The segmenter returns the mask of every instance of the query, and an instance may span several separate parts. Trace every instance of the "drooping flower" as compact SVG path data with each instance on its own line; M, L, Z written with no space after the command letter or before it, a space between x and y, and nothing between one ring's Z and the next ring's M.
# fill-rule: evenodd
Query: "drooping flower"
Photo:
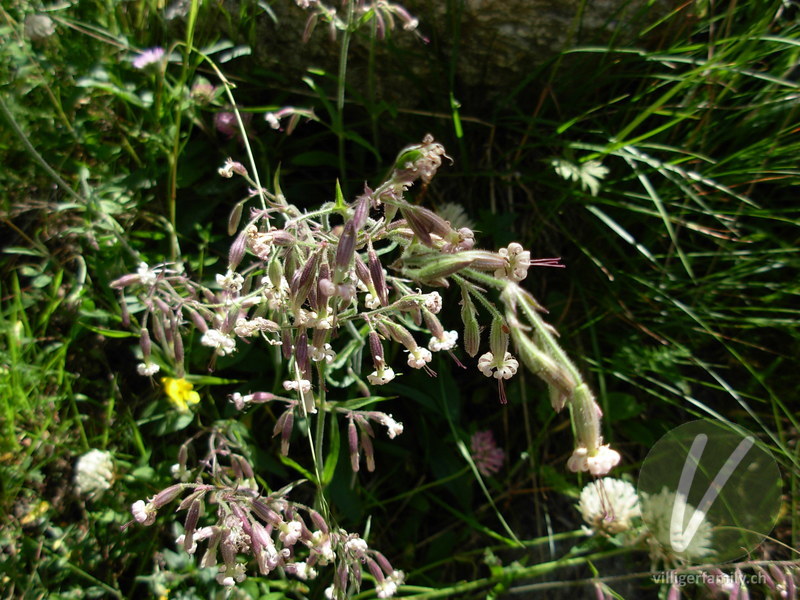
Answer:
M456 344L458 337L458 332L454 330L450 331L442 331L442 338L432 337L427 347L433 352L447 350L451 350Z
M374 385L381 385L391 382L395 377L395 373L391 367L382 367L384 368L377 369L367 376L368 381Z
M612 535L630 529L633 518L641 516L640 508L637 494L633 485L623 480L607 477L587 484L582 490L578 507L584 520L591 528L593 532Z
M173 405L182 413L188 413L190 406L197 404L200 400L199 393L193 390L193 385L183 378L176 378L164 377L160 380L164 386L165 392Z
M499 471L505 459L505 454L502 448L498 447L490 430L476 432L471 438L470 445L472 458L479 472L485 476L491 476Z
M91 498L99 496L106 490L111 488L114 476L114 464L110 453L99 449L93 449L78 458L75 467L74 479L77 492Z
M137 364L137 373L142 376L152 376L160 371L160 367L158 364L150 362L145 362Z
M574 472L584 471L596 476L601 476L605 475L614 467L618 464L621 458L619 453L606 444L599 447L594 455L590 456L586 447L580 446L574 450L567 464L569 469Z
M142 70L149 66L160 62L165 54L165 50L159 46L142 51L133 61L134 68Z
M519 367L518 361L512 356L510 352L506 352L502 360L497 360L494 356L492 352L487 352L480 357L478 363L479 370L487 377L493 377L497 379L509 379L516 374Z
M217 329L208 329L202 336L200 341L202 345L214 348L217 355L224 356L233 353L236 348L235 340L230 336Z

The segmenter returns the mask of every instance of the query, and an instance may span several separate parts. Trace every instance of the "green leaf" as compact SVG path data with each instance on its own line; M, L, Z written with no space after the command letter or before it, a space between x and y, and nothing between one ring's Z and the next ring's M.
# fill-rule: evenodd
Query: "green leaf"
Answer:
M322 482L323 486L327 486L332 481L340 453L340 433L337 419L333 418L330 421L330 446L329 451L326 457L322 477Z
M310 472L294 460L286 456L280 455L280 459L283 464L294 469L304 477L310 481L315 482L317 481L316 477Z
M84 323L80 323L81 326L93 332L108 338L119 339L125 338L138 337L138 334L130 332L117 330L113 330L95 326Z

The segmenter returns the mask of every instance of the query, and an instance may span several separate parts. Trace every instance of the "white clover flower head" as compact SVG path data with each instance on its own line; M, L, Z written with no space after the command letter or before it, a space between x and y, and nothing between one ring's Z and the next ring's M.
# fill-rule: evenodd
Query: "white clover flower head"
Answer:
M433 352L450 350L455 346L458 339L458 332L454 330L450 331L444 331L441 338L432 337L427 347Z
M241 274L228 270L224 275L216 274L216 282L222 289L232 294L238 293L242 288L244 282L244 278Z
M601 476L605 475L620 462L620 456L618 452L610 448L609 445L601 445L594 455L590 456L588 450L582 446L577 447L568 461L568 467L571 471L576 472L582 471L587 472L595 476Z
M133 61L133 67L137 69L142 70L151 65L159 63L162 59L165 53L164 49L160 47L155 47L153 48L147 49L140 53Z
M369 382L374 385L382 385L388 383L394 379L396 375L391 367L384 367L379 369L366 376Z
M78 458L75 467L74 480L77 492L81 495L92 497L97 497L112 486L114 475L114 465L111 453L97 449L93 449Z
M378 598L390 598L396 594L398 586L404 582L405 576L403 572L395 569L392 574L384 578L384 580L376 584L376 592Z
M306 393L311 391L311 381L304 379L299 380L287 380L283 382L283 386L285 390L296 390L302 393Z
M494 356L492 352L487 352L480 357L478 361L478 369L487 377L493 377L498 380L502 379L506 380L512 377L517 373L519 366L518 361L512 356L510 352L506 352L502 360L497 360Z
M217 329L208 329L202 336L200 341L202 345L209 347L214 348L216 355L223 356L233 353L236 349L236 343L233 337Z
M641 493L641 512L648 530L652 536L651 549L651 557L664 559L670 562L679 562L690 561L708 556L714 553L712 545L712 527L702 510L697 509L687 502L685 496L664 486L660 492L656 494ZM684 550L680 552L675 551L671 542L676 541L676 535L681 537L681 542L686 542L682 538L685 533L689 520L696 518L694 514L701 515L702 519L699 526ZM681 525L680 532L671 532L671 524L673 516L673 507L678 502L685 503L684 521Z
M440 312L442 307L442 299L439 293L434 291L426 295L424 301L424 305L431 313L436 314Z
M158 276L158 272L149 268L146 262L141 262L137 270L137 274L139 277L140 283L145 286L152 286L156 283Z
M582 490L578 507L584 520L591 528L591 532L613 535L631 529L633 519L641 516L641 512L637 493L633 485L623 480L606 477L588 484Z
M160 367L158 364L150 362L143 362L137 364L137 373L142 376L152 376L160 371Z
M508 266L504 268L495 270L494 276L498 278L508 278L516 282L523 281L526 277L531 263L529 251L524 250L520 243L512 242L508 247L499 250L497 253L508 261Z
M432 359L432 355L430 351L422 347L419 346L410 351L407 362L410 367L418 369L424 368Z
M311 346L310 351L310 356L313 362L318 362L324 360L326 364L330 364L334 361L336 354L333 350L331 344L325 343L322 348L318 348L315 346Z

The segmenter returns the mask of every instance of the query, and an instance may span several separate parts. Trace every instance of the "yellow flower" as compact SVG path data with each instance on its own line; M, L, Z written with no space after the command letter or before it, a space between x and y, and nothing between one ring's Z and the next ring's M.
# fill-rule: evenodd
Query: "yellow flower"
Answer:
M169 399L176 408L182 413L189 413L189 406L199 403L200 399L199 393L193 390L193 385L183 378L177 379L168 377L164 377L160 379L164 387L165 391Z

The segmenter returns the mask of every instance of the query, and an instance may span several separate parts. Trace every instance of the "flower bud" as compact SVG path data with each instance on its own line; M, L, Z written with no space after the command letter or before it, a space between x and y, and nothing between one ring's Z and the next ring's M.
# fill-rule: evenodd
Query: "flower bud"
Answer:
M268 275L269 279L272 284L276 289L280 289L283 281L283 267L280 261L276 258L270 262L268 269Z
M388 291L383 270L383 267L375 251L370 242L368 255L369 257L369 270L372 282L378 295L379 300L384 307L388 305Z
M340 236L337 247L334 263L334 283L341 283L350 269L350 265L354 257L357 236L353 221L351 220L346 223Z
M149 333L146 328L140 328L140 346L146 363L151 355L152 347Z
M158 493L150 502L156 510L157 510L168 504L177 498L185 488L185 484L174 484Z
M229 216L228 225L228 235L233 235L237 230L240 223L243 210L244 202L239 201L235 204ZM244 230L237 238L242 238L243 241L246 240L246 233ZM235 267L231 268L235 270Z
M461 290L462 294L461 307L461 317L464 327L463 346L468 355L472 357L476 356L479 350L480 342L480 328L477 319L477 315L475 307L466 288L462 286Z
M435 338L442 338L444 334L444 330L442 325L438 318L430 311L424 308L422 310L422 315L428 329Z
M195 500L190 506L185 519L184 528L184 548L188 553L193 545L194 541L193 539L195 530L198 522L200 511L200 500Z
M307 373L309 365L308 346L308 337L306 331L302 330L297 337L295 344L295 360L298 367L304 375Z
M369 345L374 364L377 370L384 365L384 354L379 335L373 330L368 334Z
M245 254L247 246L247 231L245 230L239 233L230 247L228 261L228 270L233 271L239 266Z
M371 203L371 190L365 186L365 193L357 198L354 209L352 219L354 226L356 232L360 231L366 223L369 212L369 208Z
M348 439L350 451L351 468L353 472L359 472L359 456L358 433L353 418L350 418L348 425Z
M290 290L293 297L293 303L296 310L300 307L306 299L310 289L314 282L314 277L319 261L319 253L315 252L306 262L302 269L295 272L290 285Z

